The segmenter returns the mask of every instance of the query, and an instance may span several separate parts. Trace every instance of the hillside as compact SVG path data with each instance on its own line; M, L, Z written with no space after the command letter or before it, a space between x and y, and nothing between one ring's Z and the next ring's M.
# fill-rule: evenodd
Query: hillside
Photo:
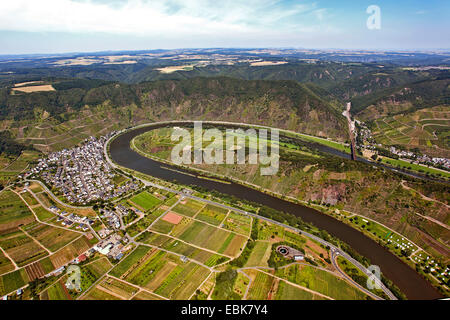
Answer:
M133 85L114 83L71 81L54 81L55 91L11 94L11 88L3 88L0 93L0 111L1 127L10 131L17 140L33 145L38 149L44 151L56 150L74 145L90 135L102 134L112 130L126 127L135 124L161 120L182 119L225 120L274 126L320 136L330 137L342 141L346 139L346 124L340 112L305 86L292 81L248 81L225 78L197 78L188 80L174 80L147 82Z
M363 96L352 98L352 113L357 115L357 117L365 121L373 120L385 116L389 116L405 112L412 112L416 110L441 105L450 105L450 72L444 72L439 77L406 84L389 89L383 90Z
M419 194L409 189L406 182L415 187L421 183L413 179L402 182L407 177L401 177L390 171L383 170L364 163L352 161L328 154L319 152L301 141L282 138L287 147L280 148L280 168L276 176L260 176L260 165L210 165L204 164L192 166L227 178L231 177L258 188L263 188L279 194L314 204L323 204L332 213L343 210L361 215L375 220L404 235L423 248L445 260L449 253L448 240L449 230L431 220L445 224L449 217L447 203L422 198ZM164 128L148 132L135 139L135 145L137 149L149 155L170 161L171 147L174 143L170 139L171 129ZM427 181L434 194L443 195L446 185ZM445 196L442 201L447 202L449 197Z

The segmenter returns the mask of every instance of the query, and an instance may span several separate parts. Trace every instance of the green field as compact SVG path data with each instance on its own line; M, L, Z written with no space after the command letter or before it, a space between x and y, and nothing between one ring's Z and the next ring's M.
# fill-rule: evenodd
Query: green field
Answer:
M83 298L83 300L121 300L121 299L104 291L97 288L98 287L93 287Z
M226 209L211 205L212 204L208 204L197 214L196 219L198 219L216 226L220 225L221 223L224 219L228 211L227 209Z
M283 281L280 281L279 283L277 292L275 298L277 300L321 300L325 299L320 296L307 291L303 290L288 283Z
M260 272L258 272L255 279L252 284L248 293L247 299L252 300L267 300L269 297L269 292L271 288L274 278L264 273Z
M127 228L126 230L129 235L133 237L140 233L141 232L147 229L151 224L157 217L152 214L146 214L143 218L137 221Z
M56 216L52 213L41 206L38 207L34 207L33 210L36 215L40 221L46 222L47 221Z
M193 217L204 205L203 203L190 199L189 199L185 201L187 203L178 203L173 209L173 211L181 214L186 216Z
M365 294L343 280L328 272L309 266L304 266L294 265L289 267L276 270L276 275L289 281L318 292L328 296L334 299L343 300L363 300L367 297Z
M121 276L129 269L141 259L150 249L150 247L144 246L138 246L135 250L124 259L112 270L111 270L110 274L116 277L120 277Z
M19 197L11 191L7 190L3 190L0 194L0 231L5 229L9 229L19 225L26 221L30 221L34 220L32 214L27 207Z
M194 221L179 237L181 239L192 244L212 250L217 252L221 249L223 244L229 236L229 232L224 230L213 227L198 221Z
M10 271L14 270L14 267L11 261L0 251L0 274L3 274Z
M443 156L450 146L448 141L450 126L449 122L450 118L450 114L445 106L434 106L436 107L423 109L410 113L384 117L374 120L373 128L372 132L374 137L377 142L387 145L402 145L407 148L412 147L417 147L426 153L430 150L442 149L441 153Z
M107 277L98 285L96 286L99 288L103 288L116 294L122 297L127 300L129 300L139 289L129 284L122 281L119 281L115 279Z
M66 289L64 288L65 284L61 281L58 281L52 286L47 289L47 293L49 301L50 300L70 300L70 296L67 292L66 294Z
M39 261L39 263L42 267L44 271L45 274L47 274L54 270L55 268L49 257L48 257Z
M270 242L257 241L254 248L253 249L247 262L245 265L247 267L251 267L258 266L267 267L267 261L271 253L267 254L267 252L271 250L272 246Z
M232 212L230 212L226 219L223 222L224 228L247 236L250 232L251 222L252 217Z
M78 237L80 235L77 233L43 224L39 224L31 229L27 231L30 235L45 247L54 252L64 246Z
M159 219L157 222L152 225L151 230L155 230L154 231L166 234L169 234L175 226L175 225L169 222Z
M394 159L385 157L381 157L383 163L393 167L405 169L414 171L420 173L425 173L441 176L446 178L450 178L450 172L441 170L426 166L413 163L399 159Z
M105 274L111 267L112 266L108 259L104 257L88 264L83 266L86 268L97 278L99 278Z
M28 278L26 273L24 269L23 268L6 274L1 276L0 279L0 295L4 295L20 288L24 286L28 282Z
M154 196L148 193L147 191L143 191L130 199L131 202L141 208L145 211L147 211L162 203L162 201Z

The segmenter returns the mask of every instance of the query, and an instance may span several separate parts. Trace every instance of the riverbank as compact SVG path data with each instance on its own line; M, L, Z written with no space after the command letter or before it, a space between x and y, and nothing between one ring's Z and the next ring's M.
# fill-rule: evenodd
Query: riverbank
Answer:
M379 265L387 277L393 280L410 299L435 299L441 296L430 284L412 269L386 249L356 230L338 220L314 210L255 190L235 183L227 184L201 179L191 175L187 175L162 168L161 163L143 156L131 150L130 144L132 139L138 135L158 127L166 126L167 122L143 126L123 132L110 143L110 152L112 160L122 166L168 181L175 180L179 183L186 185L198 185L208 189L232 195L238 198L258 203L299 216L308 223L312 223L319 228L325 230L348 244L361 254L367 257L375 264ZM168 164L165 166L176 170L181 169Z

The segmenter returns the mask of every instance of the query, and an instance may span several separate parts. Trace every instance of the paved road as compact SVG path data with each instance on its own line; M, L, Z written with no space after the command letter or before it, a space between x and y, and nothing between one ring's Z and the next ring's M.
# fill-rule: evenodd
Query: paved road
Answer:
M331 261L334 267L335 267L342 277L369 296L376 300L382 300L381 298L374 294L373 293L356 282L343 271L339 266L337 262L337 259L339 254L340 253L333 250L331 250Z
M146 185L154 187L186 197L203 202L204 202L243 214L275 224L288 229L294 232L299 233L322 244L326 247L330 247L330 250L333 250L341 255L353 264L367 276L372 276L372 273L369 271L361 264L339 248L328 242L314 235L299 229L265 217L256 214L232 207L228 205L205 199L186 193L179 191L147 181L141 178L137 178ZM117 135L113 135L105 145L104 150L106 160L113 168L120 169L109 157L107 150L108 143ZM383 291L393 300L397 300L394 294L379 280L378 283ZM380 299L382 298L378 297L376 298Z

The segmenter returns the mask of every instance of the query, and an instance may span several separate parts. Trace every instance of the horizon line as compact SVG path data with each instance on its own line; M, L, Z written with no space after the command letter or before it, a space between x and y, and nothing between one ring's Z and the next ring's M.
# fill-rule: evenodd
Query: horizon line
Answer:
M45 53L41 52L29 53L8 53L0 54L0 57L29 56L65 55L88 54L131 52L140 52L163 51L192 50L205 50L209 49L220 50L261 50L265 49L282 50L301 50L324 51L329 51L366 52L384 52L399 53L403 52L422 53L435 53L437 52L450 54L450 48L413 48L415 49L407 48L338 48L332 47L328 48L300 47L270 47L272 46L264 47L245 47L233 46L231 47L195 47L173 48L136 49L110 49L94 51L83 51L51 52Z

